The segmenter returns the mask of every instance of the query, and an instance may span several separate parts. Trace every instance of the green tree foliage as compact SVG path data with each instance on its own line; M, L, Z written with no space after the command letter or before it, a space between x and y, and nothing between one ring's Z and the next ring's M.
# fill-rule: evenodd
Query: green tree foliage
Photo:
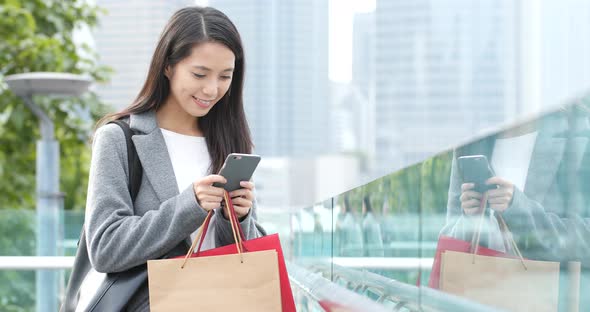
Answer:
M0 210L0 255L23 256L30 256L34 255L35 246L34 219L34 211L28 210ZM35 271L4 271L0 270L0 311L14 312L19 311L33 311L35 306Z
M93 78L95 82L105 82L110 72L108 68L97 64L97 55L86 45L76 46L73 41L73 33L75 29L96 26L98 19L99 9L82 1L12 0L0 0L0 81L5 75L39 71L66 72L87 75ZM13 208L35 208L35 164L36 142L39 138L39 127L37 119L7 87L4 83L0 82L0 165L0 209ZM65 195L65 208L69 209L83 207L86 193L89 159L88 143L95 121L108 110L98 99L96 95L90 92L79 98L62 98L36 97L35 102L41 105L54 121L56 137L60 144L60 162L61 170L60 189Z
M445 214L446 210L449 185L450 185L450 173L452 161L452 152L447 152L428 159L423 162L421 168L421 212L427 214Z
M35 176L36 142L40 137L38 120L6 86L3 77L13 74L42 71L75 73L90 76L97 83L106 81L110 72L108 68L97 64L97 56L88 45L76 46L73 41L73 34L76 29L96 26L101 10L83 1L63 0L0 0L0 195L0 255L27 256L35 254L35 221L34 212L30 210L35 208ZM84 208L90 157L89 141L96 120L109 109L98 100L94 93L90 92L79 98L64 98L36 97L35 102L41 106L54 122L56 139L60 142L60 189L65 195L65 209ZM35 307L35 271L0 271L0 311L33 311Z
M349 197L351 208L359 215L364 195L369 195L374 212L380 214L385 199L391 208L389 213L400 214L416 214L420 213L433 214L444 214L446 211L447 197L452 156L452 152L448 151L432 157L420 163L407 167L349 191L338 198L340 206L345 195Z

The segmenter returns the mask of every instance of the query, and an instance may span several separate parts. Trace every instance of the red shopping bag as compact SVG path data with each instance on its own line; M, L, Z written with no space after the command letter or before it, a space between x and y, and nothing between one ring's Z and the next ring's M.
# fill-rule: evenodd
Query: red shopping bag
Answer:
M210 217L206 220L202 228L202 234L200 238L198 247L196 252L190 255L190 258L237 254L239 247L244 253L257 251L274 250L277 252L280 286L282 309L283 312L295 312L296 310L287 270L281 245L278 234L267 235L256 239L246 240L243 231L233 208L232 202L226 197L226 204L229 208L232 225L237 225L239 237L234 237L237 241L241 241L241 244L233 244L204 251L200 251L206 233L210 222Z
M283 254L278 234L274 234L250 240L243 241L244 250L245 252L254 251L275 250L277 251L281 292L282 310L286 312L296 311L294 300L285 263ZM225 246L200 252L198 254L194 254L190 257L198 257L232 254L237 254L237 248L234 244Z

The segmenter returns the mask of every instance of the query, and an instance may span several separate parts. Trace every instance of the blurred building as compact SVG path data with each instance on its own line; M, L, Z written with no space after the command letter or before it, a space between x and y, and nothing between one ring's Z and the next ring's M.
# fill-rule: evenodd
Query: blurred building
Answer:
M359 185L360 178L360 164L357 157L344 155L325 155L313 158L273 157L267 157L262 159L254 175L253 179L256 185L256 198L261 210L292 209L310 206L314 203L327 199Z
M353 20L353 54L351 92L363 99L361 105L353 105L350 110L355 118L354 132L358 134L358 146L364 161L363 171L369 172L374 171L376 152L376 63L376 27L375 12L355 14Z
M554 106L569 103L573 99L587 93L590 88L590 45L586 42L590 35L590 2L583 0L565 0L557 2L549 0L527 1L516 1L515 9L518 15L517 23L518 29L516 40L519 44L518 58L519 68L519 102L523 103L518 113L544 110Z
M245 104L248 118L256 146L256 153L266 156L307 156L331 152L333 147L330 131L328 67L328 0L254 0L250 1L210 0L208 4L219 9L228 15L236 25L244 42L246 58Z
M375 11L368 13L360 13L354 14L353 20L352 49L352 82L368 99L374 92L375 84L376 41L376 28Z
M516 93L516 50L514 32L514 2L490 0L483 1L429 0L406 1L394 0L377 0L376 22L376 127L377 165L381 173L389 173L394 169L423 159L462 138L467 138L476 131L503 121L506 116L506 107L515 107Z
M492 0L473 1L465 0L420 0L411 2L396 0L377 0L376 17L376 122L377 167L381 173L413 163L454 144L473 137L485 129L554 107L586 93L590 85L590 48L585 40L590 34L590 1L568 0L560 4L547 0L502 1Z
M113 68L114 72L109 83L105 85L98 85L96 91L103 101L111 105L118 110L128 106L135 98L139 92L145 80L151 59L160 34L166 23L173 13L179 9L188 5L193 5L195 1L187 0L133 0L127 1L105 0L97 0L96 5L107 10L105 15L101 16L99 25L93 33L97 53L101 64L105 64Z

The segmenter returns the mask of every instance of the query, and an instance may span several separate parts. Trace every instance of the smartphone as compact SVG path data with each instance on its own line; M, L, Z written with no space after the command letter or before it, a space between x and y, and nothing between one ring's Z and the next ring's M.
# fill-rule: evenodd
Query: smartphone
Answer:
M491 177L495 176L495 174L485 155L471 155L467 156L462 156L457 159L459 170L464 184L465 183L474 183L475 185L474 190L480 193L482 193L488 190L497 188L497 185L486 185L485 182Z
M233 153L228 155L219 173L219 174L227 179L227 183L223 184L219 183L214 183L212 186L221 187L230 192L242 188L239 183L242 181L249 181L251 178L261 158L259 155Z

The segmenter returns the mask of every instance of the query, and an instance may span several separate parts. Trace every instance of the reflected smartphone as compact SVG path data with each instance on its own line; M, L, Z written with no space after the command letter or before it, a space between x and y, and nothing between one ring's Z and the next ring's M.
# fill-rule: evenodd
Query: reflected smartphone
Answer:
M467 156L462 156L457 159L460 174L464 183L474 183L475 185L474 190L480 193L482 193L488 190L497 188L497 185L486 185L485 181L494 176L495 174L485 155L471 155Z
M242 188L239 183L242 181L249 181L251 178L261 158L259 155L233 153L228 155L219 173L222 176L226 178L227 182L226 184L214 183L213 186L223 188L229 192Z

